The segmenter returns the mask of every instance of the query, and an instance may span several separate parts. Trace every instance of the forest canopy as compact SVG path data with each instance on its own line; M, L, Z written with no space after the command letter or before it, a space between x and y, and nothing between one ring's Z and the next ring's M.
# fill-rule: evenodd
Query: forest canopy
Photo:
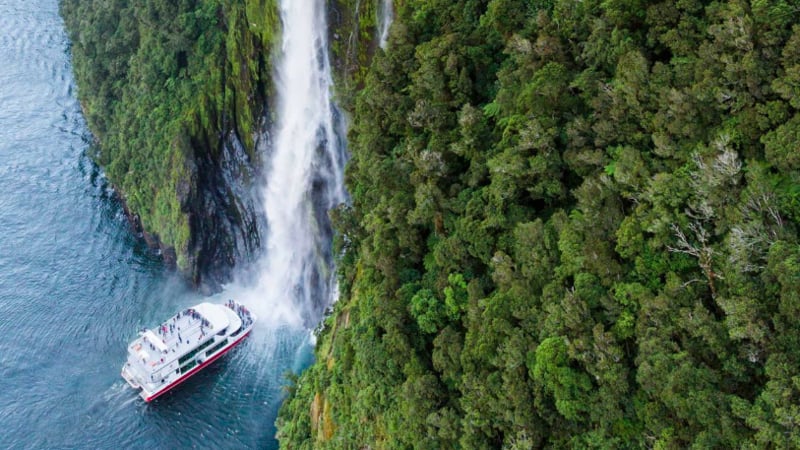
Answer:
M368 68L356 74L347 180L353 203L335 211L341 297L322 327L314 365L294 380L279 418L279 437L283 448L800 448L800 305L800 24L800 7L794 1L498 0L404 0L398 2L387 51L377 50Z

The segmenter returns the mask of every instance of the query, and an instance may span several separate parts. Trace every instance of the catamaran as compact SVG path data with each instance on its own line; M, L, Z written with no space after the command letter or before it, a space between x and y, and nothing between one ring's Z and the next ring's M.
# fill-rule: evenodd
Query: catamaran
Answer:
M144 329L139 332L139 336L128 346L128 358L121 371L122 376L133 389L141 389L140 395L147 403L168 391L212 363L244 339L251 331L256 319L255 315L244 306L229 299L225 304L201 303L178 313L154 329Z

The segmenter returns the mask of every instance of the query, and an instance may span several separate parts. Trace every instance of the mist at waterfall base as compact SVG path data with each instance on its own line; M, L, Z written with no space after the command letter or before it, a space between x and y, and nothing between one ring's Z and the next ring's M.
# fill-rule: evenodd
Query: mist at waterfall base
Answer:
M186 288L181 277L163 266L160 257L133 236L111 187L87 155L92 139L81 116L69 60L69 46L58 11L57 0L0 0L0 137L0 332L5 338L0 341L0 448L276 448L274 423L288 371L299 372L311 359L311 329L336 293L331 277L330 232L324 210L344 197L340 181L344 154L340 122L327 97L329 82L324 36L313 38L315 67L309 98L303 107L290 86L296 78L287 68L276 68L282 99L281 119L271 133L264 199L269 223L264 260L251 271L259 276L244 277L210 300L241 299L261 317L251 336L224 357L151 404L144 403L119 375L127 345L141 327L152 327L179 310L207 299ZM282 61L289 64L296 39L312 37L307 28L299 38L287 33ZM293 29L292 16L287 1L282 11L286 29ZM302 129L293 124L292 109L304 123ZM321 20L318 7L305 20Z
M332 81L327 50L324 2L315 0L285 0L280 2L280 12L284 31L274 77L277 94L277 119L268 153L263 199L267 222L265 254L251 280L242 277L234 284L226 287L226 291L252 307L259 316L267 319L272 327L285 326L312 328L321 320L324 309L332 303L336 291L331 248L332 231L328 216L329 210L346 201L343 183L343 171L345 160L344 124L330 97Z

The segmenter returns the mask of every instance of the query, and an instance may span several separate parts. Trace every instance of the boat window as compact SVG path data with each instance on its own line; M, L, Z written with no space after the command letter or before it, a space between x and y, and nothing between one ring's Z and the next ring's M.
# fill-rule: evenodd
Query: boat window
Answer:
M195 360L193 360L191 361L180 368L181 373L185 373L191 369L199 363Z
M221 331L217 333L218 336L222 336L225 335L226 331L227 331L227 327L226 327L221 330Z
M210 339L199 346L195 349L184 355L179 358L179 364L182 364L195 356L195 355L209 346L214 342Z
M209 356L217 351L225 345L227 344L228 340L229 339L224 339L219 343L206 352L206 356Z

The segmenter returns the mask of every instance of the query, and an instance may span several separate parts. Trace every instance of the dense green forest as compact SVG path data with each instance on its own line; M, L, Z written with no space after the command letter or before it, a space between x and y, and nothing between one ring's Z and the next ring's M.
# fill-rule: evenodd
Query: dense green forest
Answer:
M198 185L204 176L200 161L218 159L224 133L233 131L254 160L254 138L270 89L271 72L270 53L280 28L275 0L226 1L222 0L60 0L60 6L72 45L73 65L84 114L98 143L95 157L113 184L118 188L130 211L138 217L144 229L157 236L163 246L176 249L177 265L184 271L192 270L192 227L200 227L190 221L209 207L206 200L197 200ZM193 200L201 205L190 205Z
M350 135L352 159L346 172L353 204L335 211L341 297L321 328L315 364L295 379L279 416L278 433L283 448L510 448L800 448L800 88L800 4L792 0L712 1L578 0L398 0L387 52L378 49L368 65L350 73L349 86L355 87Z

